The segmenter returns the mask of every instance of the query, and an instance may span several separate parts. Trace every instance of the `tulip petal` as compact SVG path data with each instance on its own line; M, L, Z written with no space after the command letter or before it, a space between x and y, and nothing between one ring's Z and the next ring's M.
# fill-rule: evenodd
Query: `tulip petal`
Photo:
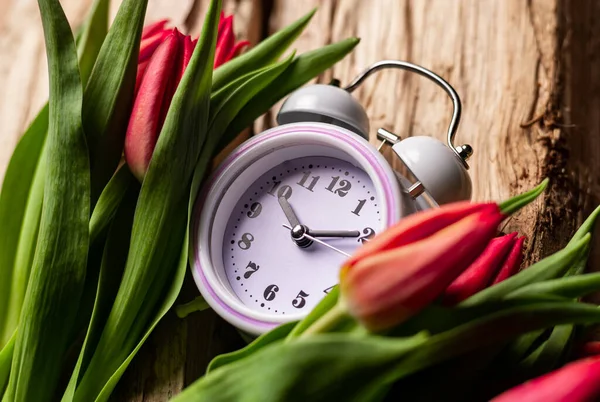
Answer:
M471 214L425 238L408 245L370 255L357 261L354 265L343 267L340 276L340 286L343 300L351 314L370 330L379 331L395 326L429 304L442 293L451 282L459 275L476 259L496 233L498 224L502 221L503 217L498 208L493 209L484 208ZM428 224L429 220L420 220Z
M178 57L179 39L177 35L173 33L167 37L163 43L159 46L148 64L136 97L126 135L125 144L125 156L132 173L141 181L144 176L157 140L161 124L161 112L168 84Z
M169 21L168 19L164 19L156 22L147 26L143 28L141 39L146 39L151 36L165 29L166 28L164 28Z
M471 214L481 210L494 211L499 211L498 206L493 203L484 203L458 202L457 203L447 204L440 208L432 209L415 214L403 219L395 225L391 227L357 250L344 265L352 266L358 261L370 255L402 246L425 238L445 227L450 225Z
M445 305L454 305L487 287L497 273L500 269L511 250L517 236L516 232L510 234L492 239L486 248L476 260L458 277L450 284L444 293L444 299L443 301Z
M227 59L227 61L228 61L236 57L241 53L243 49L250 45L250 42L245 40L245 41L238 42L231 50Z
M194 50L196 42L192 40L191 36L185 36L183 40L183 54L181 62L179 66L179 70L176 83L177 87L179 83L185 72L185 70L190 60Z
M600 398L600 357L592 357L571 363L558 370L534 379L511 389L493 399L492 402L582 402L595 401Z
M145 61L138 64L137 72L136 77L136 81L135 92L133 92L137 95L140 86L146 71L149 61Z
M518 272L522 263L523 259L523 248L524 242L526 238L523 236L516 240L509 254L493 282L492 285L494 285L505 280Z
M173 34L173 30L166 30L156 33L156 34L141 41L140 46L140 50L138 58L138 63L141 63L150 59L160 44L162 44L169 35Z
M224 19L223 24L220 24L219 31L219 36L218 41L216 45L214 68L216 68L226 62L231 51L234 45L235 40L235 36L233 32L233 16L229 16Z

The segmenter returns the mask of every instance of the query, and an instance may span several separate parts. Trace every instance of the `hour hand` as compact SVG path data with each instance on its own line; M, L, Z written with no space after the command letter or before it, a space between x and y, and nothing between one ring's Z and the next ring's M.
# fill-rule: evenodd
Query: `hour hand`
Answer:
M309 230L308 233L312 236L317 238L330 237L340 237L344 238L348 237L355 238L360 236L360 231L354 230Z
M286 198L282 196L278 198L279 203L283 211L291 226L291 227L295 227L300 225L300 223L298 218L294 212L290 204Z

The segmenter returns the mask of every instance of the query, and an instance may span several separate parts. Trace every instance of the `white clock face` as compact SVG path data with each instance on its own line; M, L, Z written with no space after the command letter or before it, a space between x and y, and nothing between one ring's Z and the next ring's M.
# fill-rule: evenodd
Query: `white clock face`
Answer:
M338 271L347 257L341 253L350 254L365 241L374 236L381 224L382 211L372 181L363 170L345 161L331 157L311 156L287 161L271 169L251 183L234 208L228 221L223 240L223 263L227 279L238 298L250 309L271 315L293 316L310 311L338 281ZM354 237L318 238L333 248L314 242L306 247L299 246L291 236L290 223L280 203L279 197L285 198L299 220L310 231L355 231Z

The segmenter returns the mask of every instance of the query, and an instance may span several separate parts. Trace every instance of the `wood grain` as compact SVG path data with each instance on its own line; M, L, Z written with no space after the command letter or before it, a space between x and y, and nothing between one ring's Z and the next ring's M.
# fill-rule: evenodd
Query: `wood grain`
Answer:
M528 262L562 247L576 226L599 201L600 100L600 23L595 17L600 11L600 5L593 0L303 0L226 0L225 11L235 14L236 33L254 43L317 6L320 10L294 47L301 52L352 36L360 36L362 41L355 52L317 80L327 83L333 76L346 83L370 64L382 59L404 59L434 70L448 80L458 91L463 101L463 116L456 141L471 144L476 152L470 161L476 200L499 200L531 187L547 175L553 182L545 196L512 219L504 230L517 230L529 237ZM164 401L201 375L212 356L243 345L238 333L208 310L179 321L172 313L161 323L123 378L112 399L122 401ZM0 87L4 96L0 100L0 178L19 136L46 99L48 85L41 26L35 0L0 0ZM371 118L372 133L382 126L402 136L431 135L443 140L450 119L451 105L445 94L428 81L401 71L388 71L372 77L356 93ZM147 21L168 17L185 31L198 34L207 1L193 0L150 0ZM74 27L81 22L92 0L61 0ZM189 277L180 300L188 301L198 293ZM274 112L257 121L254 130L260 131L274 124ZM384 153L396 166L389 149ZM112 5L113 16L118 6L118 0Z

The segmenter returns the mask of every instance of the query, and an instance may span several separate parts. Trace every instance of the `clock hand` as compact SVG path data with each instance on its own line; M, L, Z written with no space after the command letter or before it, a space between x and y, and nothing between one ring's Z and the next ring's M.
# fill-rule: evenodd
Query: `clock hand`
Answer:
M302 236L302 237L310 240L320 244L329 248L347 257L350 257L350 254L347 253L329 244L310 235L306 233L305 232ZM285 224L281 225L289 230L293 229L289 226Z
M286 198L282 196L278 198L279 203L283 211L291 226L294 227L301 225L298 218L294 212L290 204Z
M360 237L360 231L352 230L308 230L308 234L314 237Z

